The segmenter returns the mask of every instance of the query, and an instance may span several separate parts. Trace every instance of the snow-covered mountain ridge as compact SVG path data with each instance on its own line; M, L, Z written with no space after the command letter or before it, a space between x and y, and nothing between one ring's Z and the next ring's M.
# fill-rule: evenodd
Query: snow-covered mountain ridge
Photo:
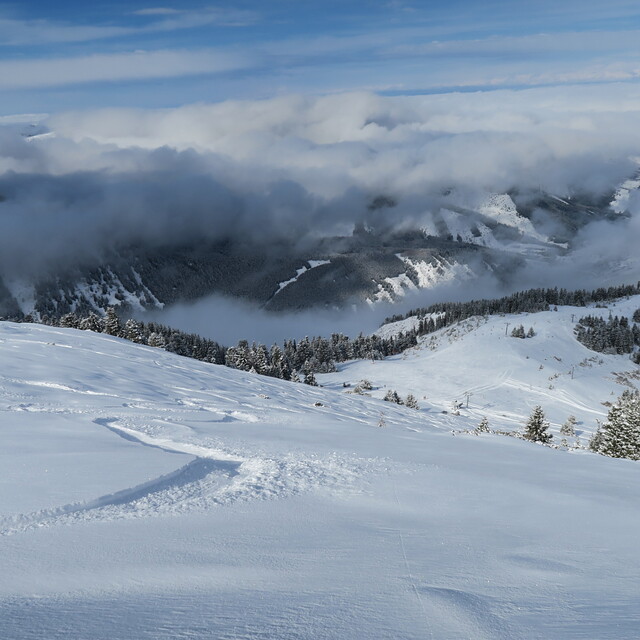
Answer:
M377 224L355 226L350 235L313 238L297 248L295 239L268 243L229 239L214 242L201 239L161 244L112 245L109 249L75 261L70 256L37 276L0 271L0 317L17 318L22 314L56 318L69 312L102 312L113 303L132 309L160 309L164 306L219 294L251 301L271 311L289 311L315 307L344 308L354 303L400 302L408 293L487 278L514 286L520 275L558 264L565 270L572 266L573 241L580 230L594 221L616 224L623 220L636 183L630 180L621 185L612 201L600 202L586 196L569 200L543 193L510 194L486 192L471 198L452 189L421 216L422 222L407 220L395 212L395 200L369 211L370 216L378 216ZM640 272L634 256L604 257L605 272L617 269L617 280L636 278ZM607 278L601 275L592 279L602 284Z
M319 377L326 388L314 388L202 363L108 336L28 324L0 323L0 426L2 433L0 495L0 539L10 552L0 555L0 636L10 638L173 638L177 637L380 638L633 638L637 628L637 503L638 463L554 449L500 436L451 435L488 417L493 429L519 429L534 405L541 404L555 428L570 413L576 414L582 441L607 408L601 404L639 381L629 358L588 352L573 336L573 320L584 313L630 315L640 304L637 296L610 304L608 309L558 307L558 311L469 319L424 337L416 349L383 361L344 363L337 373ZM419 396L420 412L379 400L389 388ZM342 385L367 378L374 384L373 397L355 395ZM516 323L534 327L537 336L522 340L505 335Z

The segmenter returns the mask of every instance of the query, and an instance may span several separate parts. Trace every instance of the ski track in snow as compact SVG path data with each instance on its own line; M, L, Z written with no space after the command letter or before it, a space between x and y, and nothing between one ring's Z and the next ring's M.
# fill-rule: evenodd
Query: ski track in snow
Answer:
M239 457L216 448L157 437L123 426L116 418L95 418L94 423L129 441L145 446L155 447L174 454L193 455L195 459L171 472L141 484L84 502L0 518L0 537L39 528L99 521L106 521L201 511L238 501L281 498L323 487L349 490L356 478L378 466L374 461L347 459L336 454L323 458L291 455L280 460L255 456Z

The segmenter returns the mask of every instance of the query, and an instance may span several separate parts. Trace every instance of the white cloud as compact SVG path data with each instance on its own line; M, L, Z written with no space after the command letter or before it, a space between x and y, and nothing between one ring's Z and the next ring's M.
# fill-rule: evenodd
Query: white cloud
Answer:
M584 191L601 195L627 177L637 167L630 158L640 150L640 85L612 85L606 94L596 87L386 98L365 93L315 97L289 96L263 101L235 101L162 110L107 109L61 114L49 119L57 137L28 142L6 133L0 152L0 193L6 198L0 205L0 258L6 264L63 259L71 245L91 256L100 254L107 245L141 241L159 243L237 235L265 242L350 232L354 224L374 215L384 215L383 223L396 226L427 223L442 205L443 192L451 187L459 192L461 207L487 193L541 188L563 197ZM380 192L394 196L399 206L379 214L368 212L367 203ZM21 248L28 244L35 249L26 258ZM597 242L597 234L583 236Z
M388 50L388 54L401 55L473 55L546 54L575 51L604 52L609 51L614 52L636 48L640 35L640 30L635 30L564 32L530 34L515 36L494 35L489 37L460 40L430 41L421 43L401 44L394 48Z
M147 8L133 11L132 14L135 15L145 16L152 15L152 16L159 15L172 15L180 13L180 11L173 8L163 7L157 7L153 8Z
M240 69L255 64L248 56L213 50L190 51L182 50L158 50L154 51L137 51L132 53L98 54L80 57L0 61L0 83L5 89L61 86L81 83L122 81L217 73Z
M36 45L64 43L88 42L116 38L125 38L160 32L169 32L197 28L209 25L232 27L244 26L254 23L258 18L258 14L253 11L213 8L206 8L198 10L178 10L167 8L151 8L132 12L140 18L150 18L145 24L135 25L95 25L46 20L44 19L24 20L9 18L0 18L0 44L5 46Z
M80 42L127 36L135 32L131 28L119 26L76 25L42 20L19 20L2 18L0 22L0 45L9 46L43 44L51 43Z

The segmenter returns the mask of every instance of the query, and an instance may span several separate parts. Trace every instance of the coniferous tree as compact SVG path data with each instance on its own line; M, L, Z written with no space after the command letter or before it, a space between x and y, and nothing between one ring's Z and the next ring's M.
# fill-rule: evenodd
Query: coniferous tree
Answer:
M516 327L512 330L511 335L513 337L520 338L524 339L526 336L524 326L521 324L520 326Z
M577 424L577 420L575 416L570 415L560 429L560 433L564 436L576 436L575 429L575 425Z
M257 373L264 375L269 375L271 371L271 364L269 354L265 345L261 344L255 349L254 363L254 367Z
M640 459L640 395L637 391L625 390L616 403L610 408L606 422L602 424L592 439L589 446L591 450L604 455L619 458L628 458L636 460Z
M476 428L476 432L481 433L487 433L490 431L488 418L484 415L480 422Z
M384 401L391 402L401 405L403 404L403 402L400 397L398 393L394 390L388 390L383 399Z
M534 442L547 443L551 442L552 436L548 431L549 427L549 423L546 421L544 413L540 406L536 406L533 411L527 422L524 437L529 440Z
M304 380L304 384L306 384L312 386L318 386L317 382L314 375L312 371L308 371L305 375Z
M159 348L165 348L165 340L161 333L153 332L149 334L147 341L148 346Z
M70 312L61 317L59 322L59 326L65 328L79 328L80 320L74 313Z
M137 321L130 317L125 323L123 331L123 337L128 340L139 344L143 343L144 339L142 334L141 325Z
M404 406L409 408L410 409L414 409L417 411L421 410L420 409L420 405L418 403L418 401L415 396L411 393L406 397L406 398L404 402Z
M111 306L107 308L106 315L104 321L104 333L113 336L120 337L122 332L122 327L119 319L117 315L114 307Z
M419 410L419 405L417 400L413 394L408 394L404 402L405 406L412 409Z
M103 322L101 318L94 313L92 311L89 315L81 319L78 326L79 329L86 330L99 333L103 331Z

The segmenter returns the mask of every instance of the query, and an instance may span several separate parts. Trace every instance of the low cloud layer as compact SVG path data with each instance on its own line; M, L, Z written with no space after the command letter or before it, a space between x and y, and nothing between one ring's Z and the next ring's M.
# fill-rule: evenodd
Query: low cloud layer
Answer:
M14 124L0 129L0 271L42 273L77 260L92 261L110 250L140 242L158 246L200 239L240 238L266 245L275 240L296 240L351 231L353 225L369 217L392 228L424 224L439 207L442 194L454 188L463 203L472 204L485 193L538 188L566 198L578 193L605 194L635 171L640 150L640 88L630 85L611 86L603 97L601 88L545 89L415 97L382 97L368 93L346 94L316 98L289 96L263 101L227 102L165 110L112 109L55 115L46 124L54 134L25 139ZM399 206L372 212L367 205L381 193L394 199ZM625 225L636 221L606 226L604 236L614 243L617 232L626 238ZM585 247L602 242L603 233L585 230L580 238Z

